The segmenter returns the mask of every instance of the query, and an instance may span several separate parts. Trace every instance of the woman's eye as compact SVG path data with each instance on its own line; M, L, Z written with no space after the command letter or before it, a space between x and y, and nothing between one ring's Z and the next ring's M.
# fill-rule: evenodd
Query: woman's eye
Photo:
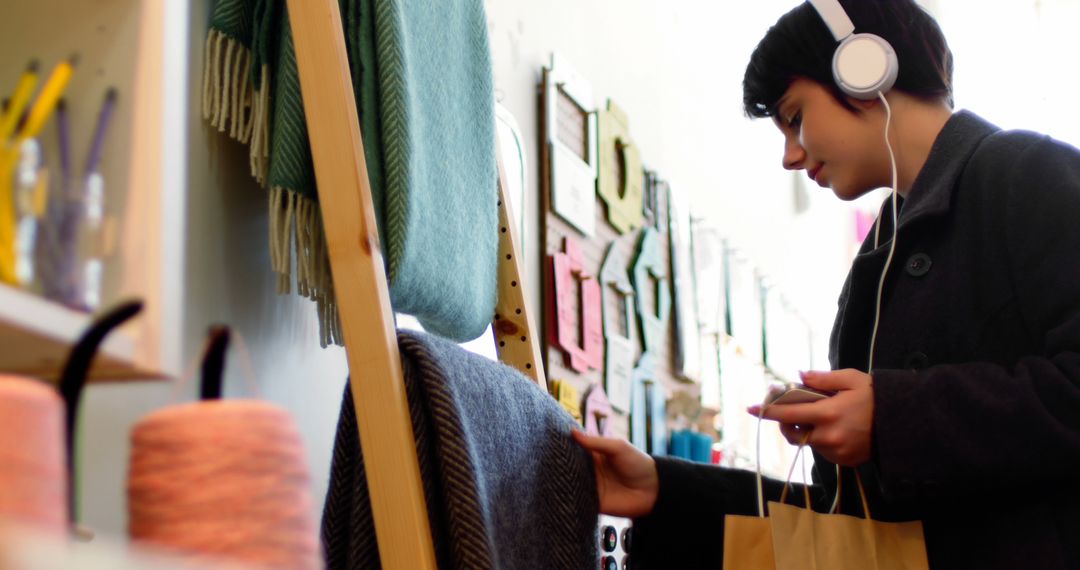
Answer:
M801 111L793 115L788 121L788 126L793 129L801 126L802 118Z

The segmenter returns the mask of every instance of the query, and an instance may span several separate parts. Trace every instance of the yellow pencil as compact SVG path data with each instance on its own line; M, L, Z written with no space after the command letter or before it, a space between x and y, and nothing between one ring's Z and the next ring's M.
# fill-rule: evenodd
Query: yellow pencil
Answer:
M17 147L11 147L4 149L0 149L0 282L14 285L18 283L16 268L16 254L15 247L17 218L14 206L14 189L13 184L14 172L18 159L18 152Z
M15 135L14 140L0 139L5 143L4 148L0 149L0 282L17 284L16 264L17 260L15 247L17 216L14 206L14 189L12 183L12 178L19 154L19 148L22 142L30 138L37 136L56 107L72 76L77 56L72 57L56 65L30 109L26 122Z
M16 142L18 143L29 138L36 137L50 116L64 92L72 76L77 57L73 55L71 58L56 65L31 108L26 123L16 136Z
M12 135L20 117L30 100L38 81L37 69L39 64L32 60L21 76L6 111L0 117L0 143L5 145Z

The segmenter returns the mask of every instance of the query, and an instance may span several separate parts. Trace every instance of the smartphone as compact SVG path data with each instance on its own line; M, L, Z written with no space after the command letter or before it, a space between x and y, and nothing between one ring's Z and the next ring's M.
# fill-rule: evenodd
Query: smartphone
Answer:
M821 391L798 383L789 383L772 386L769 390L769 395L767 401L767 405L774 405L808 403L830 397L836 394L836 392Z

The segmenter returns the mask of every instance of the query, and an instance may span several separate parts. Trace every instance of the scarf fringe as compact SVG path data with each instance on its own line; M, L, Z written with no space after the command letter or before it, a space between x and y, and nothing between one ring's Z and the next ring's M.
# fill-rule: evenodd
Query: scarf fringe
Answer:
M209 30L205 44L202 95L202 116L212 126L235 140L248 145L251 174L261 186L267 185L270 149L270 71L268 65L262 64L258 86L251 81L252 54L250 48L216 30ZM332 280L320 210L317 202L294 191L280 187L271 187L269 191L269 240L272 269L276 276L278 294L291 293L293 270L292 252L296 251L295 275L297 293L317 303L321 346L344 345L340 320Z
M324 348L332 344L344 346L341 324L334 290L321 214L318 203L294 191L279 187L272 187L269 193L271 266L278 279L278 293L285 294L290 292L294 268L292 254L294 247L296 253L295 270L297 294L316 302L320 333L320 343Z
M211 30L208 34L205 47L204 59L202 117L209 121L212 127L227 133L230 138L246 144L250 139L256 117L254 104L256 99L249 79L252 58L251 51L237 41L216 30Z
M265 185L268 177L270 129L270 71L268 65L264 64L261 68L259 87L254 89L253 96L252 124L249 139L249 151L251 174L261 185Z
M249 146L249 154L251 174L262 185L266 184L269 161L269 123L270 111L269 66L265 64L261 66L259 86L254 85L251 80L252 53L250 49L217 30L210 30L207 36L204 55L202 115L211 125L231 138Z

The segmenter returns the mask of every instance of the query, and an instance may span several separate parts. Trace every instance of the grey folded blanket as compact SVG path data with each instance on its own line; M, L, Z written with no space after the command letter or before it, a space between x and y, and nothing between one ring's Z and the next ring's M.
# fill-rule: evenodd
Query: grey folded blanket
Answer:
M398 337L419 462L439 568L568 569L596 567L598 499L591 456L569 438L575 422L550 396L516 370L468 352L447 341L423 333L399 332ZM352 398L347 385L339 419L330 480L322 522L322 536L328 569L380 569L379 559Z

